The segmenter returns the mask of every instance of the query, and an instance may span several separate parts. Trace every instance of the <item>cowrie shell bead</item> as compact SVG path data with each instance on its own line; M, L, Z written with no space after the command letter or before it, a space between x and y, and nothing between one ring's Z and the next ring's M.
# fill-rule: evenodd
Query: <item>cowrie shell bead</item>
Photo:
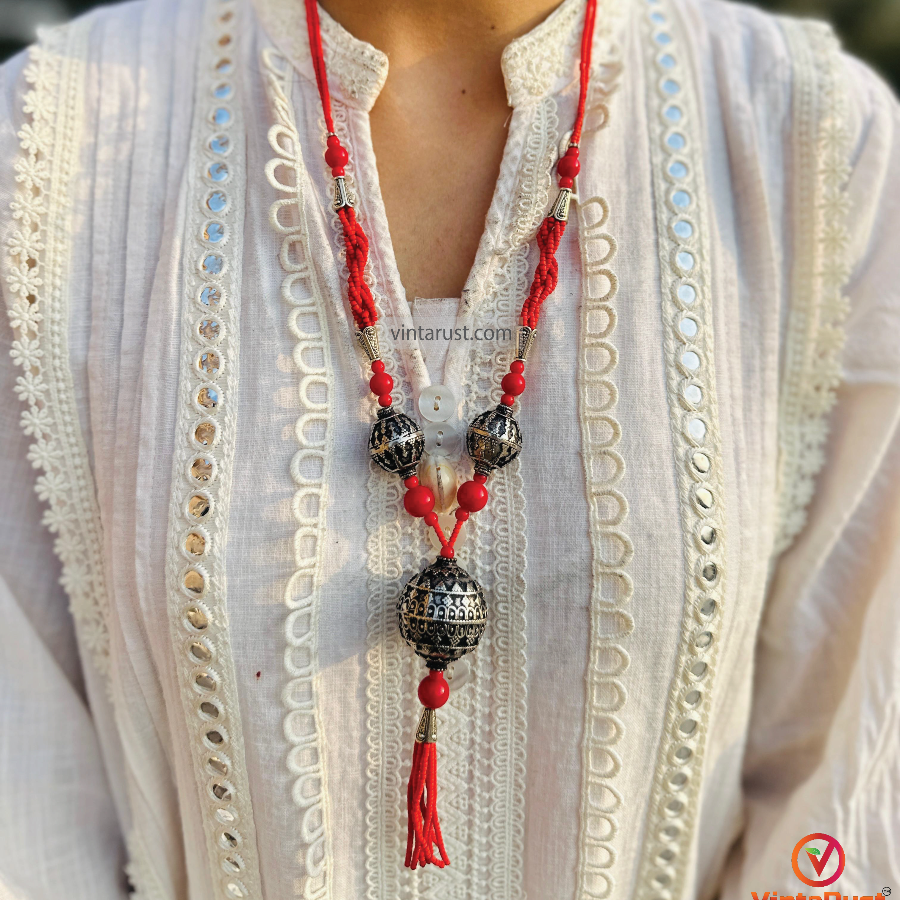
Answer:
M420 483L430 488L435 498L435 511L439 513L446 513L452 508L456 500L458 482L454 467L447 462L447 460L426 454L419 466L418 473Z

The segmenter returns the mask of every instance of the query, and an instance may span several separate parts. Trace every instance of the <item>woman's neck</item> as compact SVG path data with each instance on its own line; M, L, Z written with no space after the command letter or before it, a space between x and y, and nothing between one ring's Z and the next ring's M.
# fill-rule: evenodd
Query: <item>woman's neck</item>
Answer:
M501 54L508 43L535 27L559 4L559 0L324 0L323 7L352 34L388 54L390 64L388 79L372 111L370 121L382 193L398 269L408 297L459 297L476 254L500 165L510 112L501 67Z
M458 55L471 60L477 57L497 62L505 46L537 25L559 5L560 0L323 0L322 4L328 13L356 37L373 45L388 55L392 72L419 64L423 59L435 55Z

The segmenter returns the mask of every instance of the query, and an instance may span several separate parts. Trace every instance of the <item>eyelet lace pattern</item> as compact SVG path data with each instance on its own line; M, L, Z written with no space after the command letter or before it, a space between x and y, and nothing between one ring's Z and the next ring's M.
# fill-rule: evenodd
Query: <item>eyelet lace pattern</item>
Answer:
M668 0L645 0L644 22L650 137L658 227L667 382L683 524L685 579L682 627L650 798L645 837L639 864L636 894L640 900L672 900L683 895L696 824L697 803L714 678L725 574L724 493L716 394L714 352L709 290L709 257L697 116L690 68L679 54L679 26Z
M189 185L183 267L185 292L182 305L182 363L167 564L171 634L206 840L213 896L227 900L262 897L255 835L226 605L225 550L237 413L239 324L245 173L243 169L244 134L236 66L239 5L236 0L208 0L205 11L188 170Z
M793 124L795 188L794 209L803 211L797 222L796 256L792 273L791 304L787 333L784 375L779 414L780 454L778 476L779 491L778 528L774 551L782 552L805 525L806 510L814 490L814 478L823 465L829 423L828 414L834 405L836 388L841 380L841 354L845 340L844 322L850 308L843 291L850 274L847 187L852 136L847 121L848 100L839 55L839 45L830 28L820 23L785 19L781 21L794 63L793 96Z
M293 356L300 375L300 394L307 410L298 420L295 431L300 446L291 463L291 475L297 487L292 504L298 528L295 536L296 570L286 588L285 663L289 679L282 696L285 708L284 733L291 746L287 762L294 780L292 796L299 813L301 846L298 855L304 865L297 884L303 900L320 900L331 896L331 853L323 736L316 687L318 675L318 632L326 519L324 513L333 449L332 415L333 375L326 361L330 341L327 311L313 265L307 260L308 232L303 196L308 184L290 93L293 72L287 60L268 47L261 52L262 68L275 121L267 137L275 155L266 166L266 179L281 197L270 206L269 225L281 241L280 261L285 273L280 294L289 307L288 325L297 342Z

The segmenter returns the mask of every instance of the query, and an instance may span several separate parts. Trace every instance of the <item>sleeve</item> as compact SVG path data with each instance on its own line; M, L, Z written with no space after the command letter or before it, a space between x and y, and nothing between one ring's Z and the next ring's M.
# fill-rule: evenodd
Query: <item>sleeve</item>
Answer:
M753 702L744 763L745 830L724 874L723 900L771 893L822 896L828 891L863 897L900 890L900 238L900 108L887 87L859 62L841 56L841 76L848 91L852 162L846 187L850 274L844 294L848 302L842 376L830 422L830 432L804 527L774 566L756 647ZM843 872L829 884L842 859L833 851L819 875L804 847L819 849L821 866L829 842L810 835L830 835L843 849ZM794 858L807 883L795 873ZM831 262L827 251L820 264Z
M63 897L81 900L109 900L126 896L122 841L98 739L86 697L76 635L50 533L42 520L46 511L36 491L28 424L23 418L33 393L42 389L20 355L11 317L0 315L0 577L0 897L15 900L48 900ZM4 262L0 284L3 311L10 309L10 270L6 259L14 227L13 200L21 184L15 167L22 125L24 60L20 57L0 69L0 224Z

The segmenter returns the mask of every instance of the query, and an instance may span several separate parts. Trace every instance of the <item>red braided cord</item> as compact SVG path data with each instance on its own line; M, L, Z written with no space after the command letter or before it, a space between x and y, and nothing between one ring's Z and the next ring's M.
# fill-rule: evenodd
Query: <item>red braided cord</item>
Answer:
M542 303L554 290L558 282L558 264L555 255L566 227L566 222L548 216L542 223L536 236L536 242L541 252L529 293L522 306L522 324L532 328L537 328Z
M341 220L346 251L346 261L348 269L348 299L356 326L360 330L376 323L378 316L371 290L365 279L365 269L368 256L369 245L367 237L352 208L348 206L338 210L338 215Z

